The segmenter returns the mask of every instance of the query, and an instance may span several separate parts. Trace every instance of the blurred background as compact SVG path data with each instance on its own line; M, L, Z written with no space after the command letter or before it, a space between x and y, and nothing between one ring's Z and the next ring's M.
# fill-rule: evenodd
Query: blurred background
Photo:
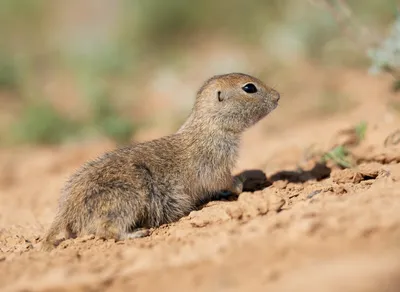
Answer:
M397 95L389 93L397 89L396 66L400 61L395 58L400 50L400 41L394 38L400 24L396 24L397 11L396 0L354 1L248 0L193 1L179 0L84 0L1 0L0 6L0 146L5 147L20 145L47 145L89 140L106 139L121 144L134 140L148 139L175 131L190 112L197 90L203 81L213 75L235 71L253 74L280 91L283 97L279 113L272 115L267 131L275 131L292 124L311 119L325 119L352 109L366 101L365 92L371 90L371 80L377 80L375 86L388 87L388 95L376 97L399 114L400 104Z

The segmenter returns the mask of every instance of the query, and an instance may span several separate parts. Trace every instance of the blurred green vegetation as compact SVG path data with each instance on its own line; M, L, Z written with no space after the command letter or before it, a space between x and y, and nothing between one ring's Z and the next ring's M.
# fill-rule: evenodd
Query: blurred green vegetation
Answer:
M51 103L47 102L39 102L25 105L19 119L9 128L9 133L14 142L32 144L56 144L64 142L69 139L79 138L84 135L89 136L98 132L102 135L110 138L119 144L123 145L129 142L135 130L134 124L129 120L120 115L112 105L107 96L103 95L98 97L92 107L90 118L83 120L75 120L68 117L57 111Z
M121 115L112 104L110 94L105 90L99 90L92 93L92 102L91 106L92 110L92 117L91 124L95 127L97 126L102 134L116 141L117 143L122 144L129 142L135 130L135 125L129 120Z
M11 127L11 133L17 142L44 144L53 144L63 142L65 138L76 134L80 127L79 123L73 121L60 115L51 104L43 102L37 104L27 105L24 109L18 122Z
M12 61L0 55L0 87L2 88L11 89L15 89L18 85L18 73L16 68Z
M182 53L197 40L217 39L221 36L249 45L263 47L267 55L281 53L280 40L295 40L300 54L319 62L368 66L367 54L354 47L342 35L340 29L331 15L306 1L288 0L255 0L243 1L239 0L201 1L192 2L183 0L111 0L99 2L88 1L90 9L105 4L105 13L96 20L81 23L75 24L75 13L63 14L65 4L60 9L61 1L41 0L1 0L0 6L0 92L11 92L12 98L19 98L23 104L13 131L17 141L28 143L59 143L67 139L81 135L82 131L97 132L88 129L98 129L98 133L109 137L120 143L128 142L138 127L137 121L124 117L120 107L114 106L115 101L119 99L118 87L141 75L150 66L175 60L171 56L179 59ZM83 102L89 105L90 111L84 119L74 121L64 116L53 107L43 89L46 75L55 71L65 71L73 76L85 98ZM348 1L359 20L379 31L385 31L395 18L396 0L357 1ZM326 97L321 105L326 111L337 110L337 98ZM109 16L113 27L99 37L96 29ZM71 1L67 8L76 13L84 11L85 2ZM64 28L70 26L76 29L67 34Z

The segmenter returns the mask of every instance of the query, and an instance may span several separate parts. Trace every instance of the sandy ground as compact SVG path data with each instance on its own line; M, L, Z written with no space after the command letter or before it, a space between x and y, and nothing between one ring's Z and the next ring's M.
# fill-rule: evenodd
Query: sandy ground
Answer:
M90 237L64 241L50 253L40 252L40 242L54 215L60 188L67 177L82 163L113 147L109 142L94 142L76 145L6 149L0 151L0 291L352 291L400 291L400 132L400 116L385 106L381 96L390 94L384 86L363 77L353 81L353 88L363 87L361 91L348 91L358 98L359 105L349 112L332 116L320 116L295 122L289 118L294 115L293 103L283 100L279 108L269 117L244 135L240 158L235 173L245 171L249 179L245 192L236 200L214 201L177 222L154 229L150 237L120 242L108 241ZM360 144L349 147L353 159L357 166L352 169L341 169L333 164L321 165L311 155L330 148L336 144L350 143L352 135L341 131L357 124L361 119L368 122L366 137Z

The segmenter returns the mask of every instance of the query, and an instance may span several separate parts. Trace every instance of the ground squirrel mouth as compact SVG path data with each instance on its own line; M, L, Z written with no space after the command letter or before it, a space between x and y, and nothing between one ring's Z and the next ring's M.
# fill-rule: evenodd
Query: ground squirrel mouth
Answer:
M280 99L280 95L279 92L275 91L273 93L273 98L276 103L278 103Z

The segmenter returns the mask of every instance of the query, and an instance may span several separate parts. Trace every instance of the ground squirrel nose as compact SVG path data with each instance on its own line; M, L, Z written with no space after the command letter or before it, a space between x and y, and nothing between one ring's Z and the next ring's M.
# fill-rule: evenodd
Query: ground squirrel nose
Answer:
M274 102L278 102L280 99L280 95L277 91L273 90L272 97L272 98Z

